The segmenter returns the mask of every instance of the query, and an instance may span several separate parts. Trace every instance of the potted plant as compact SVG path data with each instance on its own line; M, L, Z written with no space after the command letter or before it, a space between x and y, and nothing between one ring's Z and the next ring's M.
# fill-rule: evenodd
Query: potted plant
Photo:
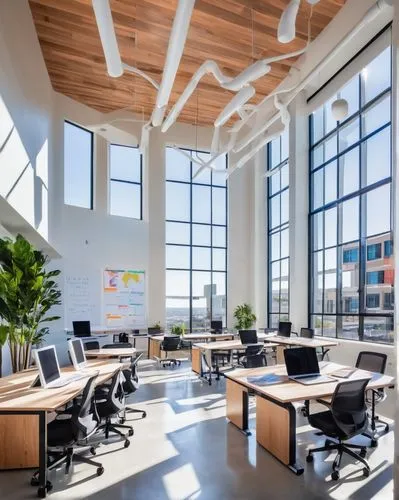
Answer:
M33 345L39 345L50 328L41 326L43 323L59 319L59 316L49 316L48 312L54 306L60 304L61 293L57 284L53 279L61 273L57 270L49 271L45 269L48 259L42 252L37 250L22 236L18 235L14 241L8 238L0 239L0 318L2 322L0 332L0 343L8 341L11 356L12 368L14 373L29 367L31 355L31 349Z
M177 324L172 326L171 328L171 332L172 334L184 336L185 328L185 327L184 323L180 324Z
M234 311L234 316L237 321L235 328L238 330L243 330L250 329L256 320L256 316L253 312L251 305L247 304L243 304L236 307Z

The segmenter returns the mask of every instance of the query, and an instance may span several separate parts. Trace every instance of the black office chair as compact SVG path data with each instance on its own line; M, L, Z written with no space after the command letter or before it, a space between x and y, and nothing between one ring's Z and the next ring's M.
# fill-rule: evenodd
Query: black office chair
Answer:
M339 469L343 452L358 460L364 465L363 472L364 476L369 476L370 468L365 458L367 447L343 442L364 432L368 426L368 419L367 408L365 402L365 393L366 387L370 379L362 379L345 381L338 384L332 397L331 404L328 411L308 415L309 424L313 427L320 430L325 435L338 441L336 442L326 438L325 446L308 450L307 462L313 462L313 453L324 451L338 450L338 453L332 465L333 471L331 477L334 480L339 479ZM356 454L353 449L361 450Z
M100 420L94 400L95 382L97 375L90 377L86 384L79 402L58 415L56 419L51 422L47 425L47 438L48 448L47 452L48 462L48 470L52 470L64 463L65 463L65 472L67 475L73 462L82 462L96 467L98 476L102 475L104 471L102 464L75 453L78 448L88 447L87 441L98 429ZM39 473L37 470L34 474L31 480L31 485L36 487L39 483L38 478ZM46 492L39 490L38 494L42 499ZM47 491L51 490L51 483L47 483Z
M129 341L129 337L127 333L125 332L121 332L117 334L114 334L113 337L113 342L116 343L128 343Z
M181 362L179 359L173 358L169 358L168 355L169 352L175 352L180 350L180 343L181 341L180 336L164 336L163 340L160 347L161 351L165 352L165 357L159 361L164 368L166 365L170 366L175 365L173 366L179 365L180 367Z
M137 367L138 360L143 356L143 352L134 359L132 359L132 363L128 369L123 369L122 372L126 380L123 383L123 389L126 397L130 395L137 391L140 385ZM146 418L146 412L143 410L125 407L124 414L121 419L121 423L124 423L126 413L142 413L142 418Z
M112 422L112 418L118 418L120 414L124 411L125 405L125 394L123 388L123 383L120 369L112 377L110 385L103 385L98 388L95 393L96 402L98 414L104 423L98 427L98 431L104 430L106 439L108 439L110 432L112 432L124 438L125 438L124 447L127 448L131 443L124 433L118 429L128 429L128 436L132 436L134 433L133 428L130 426ZM95 450L91 449L93 454Z
M84 342L83 345L85 351L90 350L97 350L101 347L100 346L98 341L86 341L88 342Z
M280 321L279 324L278 331L278 335L281 336L285 337L289 337L291 336L292 324L293 323L289 322Z
M383 425L384 426L383 433L389 433L389 424L378 417L380 416L375 415L375 405L382 402L387 398L384 389L371 389L366 392L366 403L371 413L371 433L366 432L363 434L371 439L371 443L373 447L377 446L377 441L375 433L378 424ZM359 369L377 373L384 374L387 361L387 355L382 353L365 351L359 353L355 366Z
M241 358L240 363L245 368L255 368L260 367L267 366L267 362L265 353L263 351L263 346L248 346L243 357Z

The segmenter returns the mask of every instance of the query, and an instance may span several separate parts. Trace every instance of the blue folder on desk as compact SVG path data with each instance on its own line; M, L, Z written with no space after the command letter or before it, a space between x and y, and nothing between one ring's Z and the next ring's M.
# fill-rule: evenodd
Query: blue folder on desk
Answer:
M247 377L247 381L252 384L260 386L264 386L282 383L284 381L284 377L272 373L270 374L263 375L261 376L257 376Z

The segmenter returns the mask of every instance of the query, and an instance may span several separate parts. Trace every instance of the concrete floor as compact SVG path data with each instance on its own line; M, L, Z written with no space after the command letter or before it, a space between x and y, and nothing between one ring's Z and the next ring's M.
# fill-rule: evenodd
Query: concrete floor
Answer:
M298 478L257 444L255 432L248 439L225 419L225 381L221 380L210 387L192 374L186 361L179 369L157 369L149 367L141 372L142 384L131 406L146 409L148 417L141 421L134 415L128 416L136 431L127 450L117 442L100 446L96 458L105 466L105 473L100 477L95 476L95 468L82 464L76 464L68 477L60 469L50 474L54 487L48 498L52 500L80 499L95 500L184 500L192 499L226 500L341 499L364 500L375 499L392 500L393 431L381 438L379 447L368 452L372 473L367 480L349 458L344 458L340 481L335 482L330 479L332 456L316 454L314 464L305 464L306 448L310 445L322 445L324 440L316 436L303 417L298 418L299 461L305 465L305 473ZM36 489L29 486L31 471L0 472L0 500L14 500L36 498ZM256 421L251 418L251 429Z

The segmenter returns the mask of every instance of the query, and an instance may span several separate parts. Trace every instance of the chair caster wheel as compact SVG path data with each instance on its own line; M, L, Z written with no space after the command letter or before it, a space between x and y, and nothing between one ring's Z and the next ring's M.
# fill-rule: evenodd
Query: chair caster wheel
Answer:
M126 418L122 417L121 419L120 417L120 423L123 424L126 422Z
M97 476L101 476L104 472L104 467L101 467L97 468Z
M387 424L384 429L384 432L387 433L388 433L390 429L389 430L389 425Z
M30 482L31 486L39 486L39 482L38 477L34 476L32 477Z
M129 429L128 434L131 438L132 435L133 437L134 431L133 429Z
M124 443L124 448L128 448L130 446L130 442L127 438Z
M365 458L367 454L366 450L364 447L359 453L359 455L360 457Z
M146 418L147 414L148 413L144 412L143 411L142 418Z
M378 441L375 439L371 439L371 441L370 446L374 448L378 446Z
M45 487L41 486L38 488L37 495L40 498L45 498L47 493L51 491L53 487L51 482L49 481L47 481Z
M339 473L338 471L334 471L331 475L331 479L334 480L338 480L339 478Z
M314 458L313 455L310 454L306 456L306 461L309 463L313 462Z
M91 447L90 450L89 450L92 455L96 455L96 449L93 447Z
M363 476L365 477L369 477L370 473L369 468L368 470L365 466L365 468L363 468Z

